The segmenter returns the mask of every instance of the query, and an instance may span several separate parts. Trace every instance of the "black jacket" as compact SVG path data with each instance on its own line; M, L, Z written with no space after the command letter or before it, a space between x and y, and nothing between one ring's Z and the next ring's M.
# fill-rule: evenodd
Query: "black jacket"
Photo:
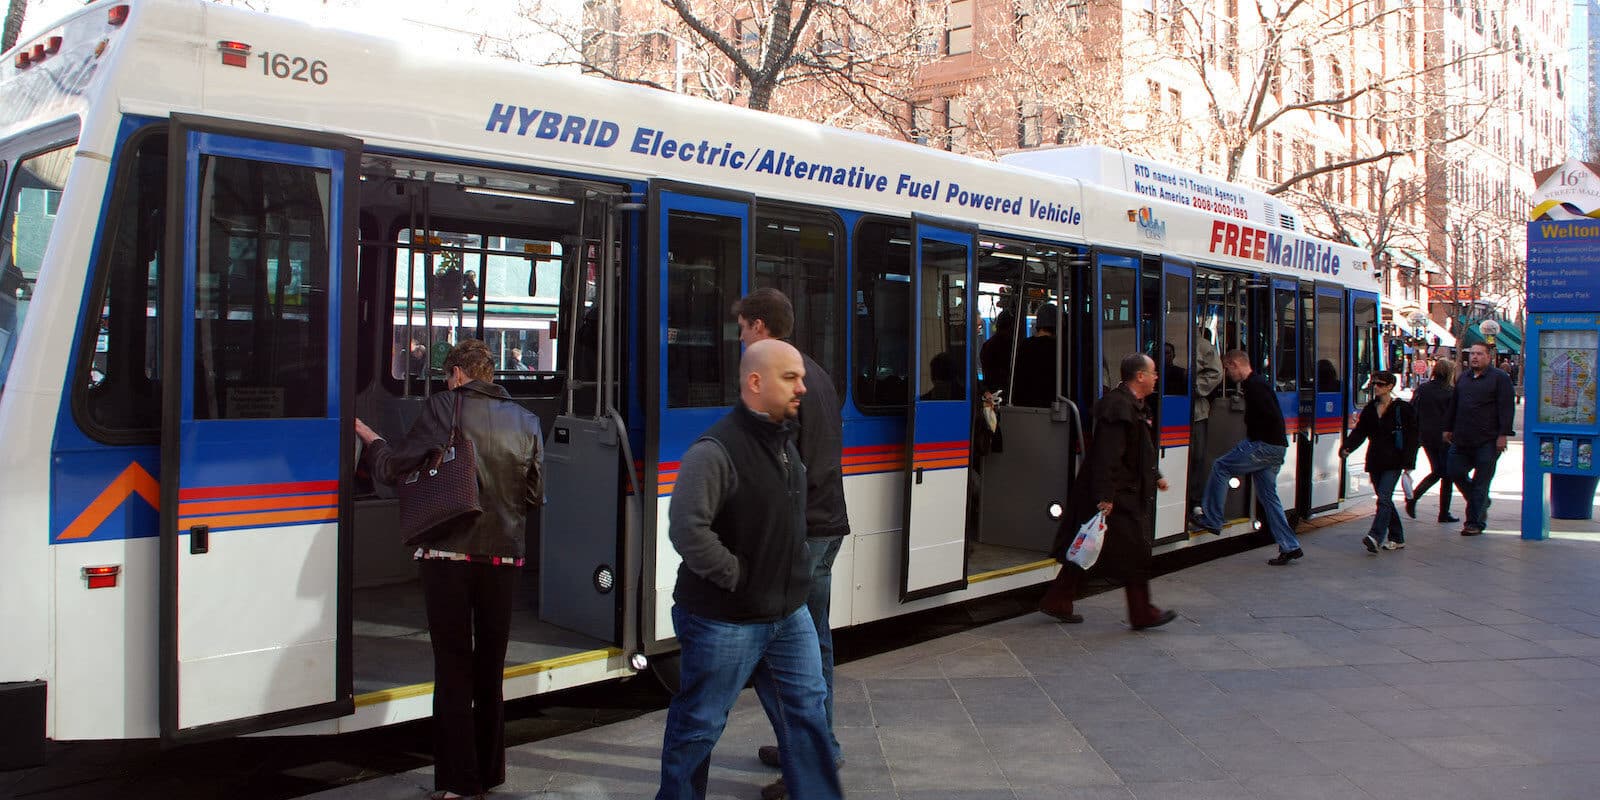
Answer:
M367 451L374 477L391 485L420 466L433 450L448 440L458 394L463 398L461 419L462 431L475 447L482 515L469 527L427 545L432 549L473 555L525 558L527 518L530 509L543 504L542 441L539 418L511 400L502 386L475 380L457 389L433 394L402 441L375 440Z
M1487 367L1480 377L1469 368L1458 378L1453 402L1449 406L1445 420L1444 431L1453 433L1453 443L1462 447L1476 447L1494 442L1498 436L1512 436L1514 388L1508 374L1494 367Z
M1141 578L1147 566L1152 546L1152 518L1159 475L1157 453L1149 408L1122 385L1102 396L1093 406L1091 435L1085 459L1079 468L1069 503L1071 512L1064 516L1051 553L1062 560L1079 527L1096 513L1098 502L1110 501L1114 508L1108 516L1107 535L1094 568L1118 574L1129 580Z
M1240 384L1239 388L1245 402L1246 437L1250 440L1281 447L1287 447L1286 427L1283 414L1276 394L1259 372L1252 371Z
M1417 413L1420 438L1423 445L1429 447L1444 447L1443 437L1444 421L1450 405L1454 399L1454 389L1448 382L1441 380L1431 380L1418 387L1414 393L1412 402Z
M807 483L806 526L808 537L844 536L850 532L843 489L842 454L842 420L836 388L827 372L809 356L803 356L806 373L804 381L807 391L801 398L798 449L806 469Z
M1363 443L1367 443L1365 472L1375 475L1388 471L1414 469L1420 441L1416 413L1410 404L1400 398L1394 398L1385 413L1380 417L1377 408L1377 400L1370 401L1361 411L1356 425L1345 444L1346 451L1352 451ZM1400 430L1400 445L1396 444L1396 427Z
M731 622L766 622L780 620L803 605L810 589L811 573L805 534L806 472L793 439L791 425L774 423L739 404L704 433L682 458L669 512L669 538L682 559L673 594L675 603L694 615Z

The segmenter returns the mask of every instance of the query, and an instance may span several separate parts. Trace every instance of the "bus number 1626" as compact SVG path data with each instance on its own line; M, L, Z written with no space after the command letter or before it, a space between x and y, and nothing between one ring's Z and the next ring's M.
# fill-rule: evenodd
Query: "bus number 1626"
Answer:
M302 57L288 55L281 53L261 52L257 57L261 60L263 73L279 79L285 79L322 85L328 82L327 64L320 60L308 60Z

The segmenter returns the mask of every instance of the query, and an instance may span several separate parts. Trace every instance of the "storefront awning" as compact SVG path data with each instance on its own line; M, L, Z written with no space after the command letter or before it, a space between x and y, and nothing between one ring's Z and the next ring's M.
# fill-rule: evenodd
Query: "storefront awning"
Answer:
M1523 335L1520 329L1514 324L1502 319L1496 319L1500 326L1500 331L1495 337L1494 347L1497 351L1520 355L1522 349ZM1487 341L1480 329L1481 321L1468 322L1463 316L1457 320L1466 328L1459 341L1462 348L1478 342Z

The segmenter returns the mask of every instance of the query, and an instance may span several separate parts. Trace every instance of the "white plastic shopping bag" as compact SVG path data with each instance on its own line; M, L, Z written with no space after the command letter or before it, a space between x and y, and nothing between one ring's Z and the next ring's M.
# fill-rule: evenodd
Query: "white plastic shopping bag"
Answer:
M1081 526L1067 553L1067 560L1084 569L1090 568L1096 561L1101 550L1107 526L1106 515L1102 510Z
M1400 481L1404 497L1406 501L1415 500L1414 487L1414 482L1410 471L1401 471Z

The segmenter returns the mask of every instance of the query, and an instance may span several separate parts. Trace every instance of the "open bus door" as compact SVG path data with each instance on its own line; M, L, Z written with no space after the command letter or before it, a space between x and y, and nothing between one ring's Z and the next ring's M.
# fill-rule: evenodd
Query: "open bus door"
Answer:
M1312 492L1314 476L1314 443L1316 410L1315 354L1317 344L1315 322L1315 286L1312 282L1299 281L1294 318L1298 332L1297 361L1299 376L1299 400L1298 427L1295 436L1297 454L1296 463L1296 489L1293 507L1298 512L1296 519L1304 519L1310 515L1314 506Z
M165 743L233 736L353 713L351 641L351 473L354 449L353 414L355 190L360 143L353 139L173 115L169 207L167 250L176 269L165 274L162 355L164 385L160 546L160 731Z
M736 326L729 316L732 304L743 296L752 243L752 196L653 182L650 191L650 229L645 284L645 354L642 387L647 419L642 490L645 589L640 634L646 654L653 655L675 648L671 618L672 596L680 560L666 537L669 506L681 458L706 429L728 412L739 396L738 365L741 353Z
M609 197L590 196L583 202L602 205L601 212L584 219L598 219L600 230L581 230L564 255L563 311L568 323L564 370L568 377L564 402L544 443L545 504L540 508L539 619L605 642L624 643L623 628L635 622L622 599L637 591L635 530L622 536L621 481L624 469L633 471L627 428L619 411L619 343L615 254L615 219ZM637 508L629 506L629 519L637 519Z
M1276 486L1277 494L1285 507L1291 526L1301 518L1301 510L1297 502L1299 481L1300 445L1300 380L1298 358L1300 339L1299 327L1295 322L1297 314L1297 285L1295 281L1272 278L1270 290L1271 302L1264 311L1270 312L1270 319L1264 321L1264 332L1269 343L1273 389L1284 420L1288 442L1284 468L1279 471Z
M1379 321L1378 298L1376 294L1346 290L1345 295L1345 336L1347 361L1345 386L1344 413L1347 429L1353 428L1357 414L1373 396L1370 380L1379 363ZM1364 454L1358 459L1354 456L1346 461L1346 481L1343 499L1347 501L1359 499L1373 494L1370 477L1365 470Z
M1345 467L1339 456L1345 425L1345 376L1341 374L1343 370L1343 344L1345 336L1343 289L1337 286L1317 284L1315 288L1315 349L1306 357L1313 359L1314 403L1312 422L1312 457L1311 511L1315 513L1335 508L1341 496Z
M907 484L903 516L902 602L943 593L966 586L966 527L974 393L973 330L976 320L973 287L975 229L959 229L919 219L915 223L915 261L911 275L911 352L907 447Z

